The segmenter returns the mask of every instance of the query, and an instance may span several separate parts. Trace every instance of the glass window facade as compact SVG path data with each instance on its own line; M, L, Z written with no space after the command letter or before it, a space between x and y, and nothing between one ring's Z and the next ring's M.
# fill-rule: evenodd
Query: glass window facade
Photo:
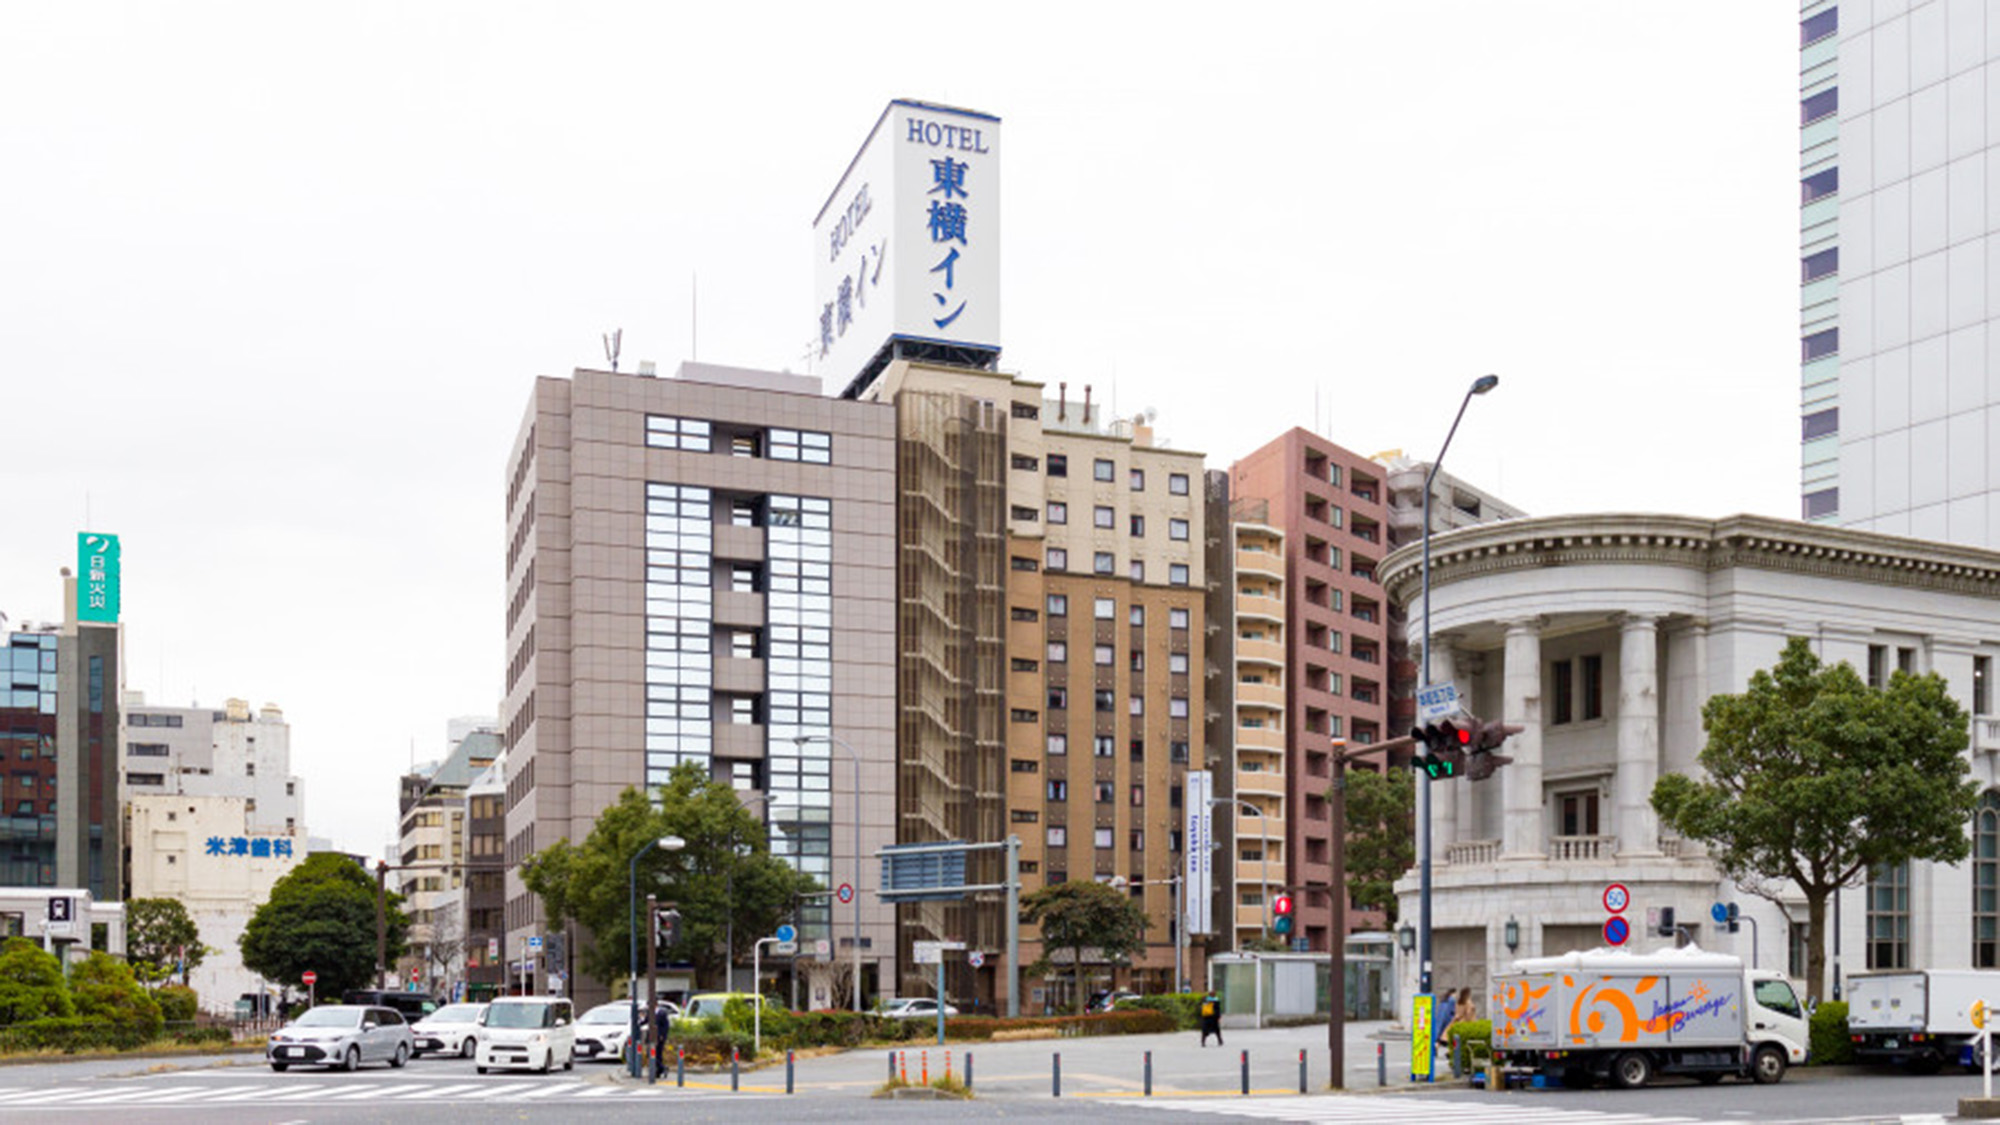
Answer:
M825 464L831 463L831 435L821 432L774 428L769 431L767 453L769 459Z
M711 638L713 633L713 507L710 489L649 482L646 487L646 785L663 786L672 767L684 761L708 765L713 747Z
M1971 967L1981 969L2000 968L2000 792L1989 790L1981 795L1973 820L1973 911L1973 937Z
M14 634L0 653L0 722L0 756L6 763L0 777L0 793L5 797L0 808L0 876L11 886L55 886L57 739L57 637L49 634Z
M825 885L831 886L833 748L831 744L833 675L832 502L826 498L773 495L769 498L767 615L769 644L767 663L768 736L766 785L771 852ZM801 736L818 740L799 744Z

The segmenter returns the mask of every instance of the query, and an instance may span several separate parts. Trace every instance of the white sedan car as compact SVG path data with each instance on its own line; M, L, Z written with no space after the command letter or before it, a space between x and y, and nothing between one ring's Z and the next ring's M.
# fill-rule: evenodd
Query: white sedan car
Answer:
M935 999L924 997L895 999L888 1002L880 1013L883 1017L899 1019L937 1018L939 1005ZM944 1007L944 1015L948 1017L959 1015L959 1010L948 1003Z
M471 1058L476 1054L480 1018L487 1008L483 1003L458 1003L445 1006L426 1015L412 1026L415 1053L419 1055L427 1053Z

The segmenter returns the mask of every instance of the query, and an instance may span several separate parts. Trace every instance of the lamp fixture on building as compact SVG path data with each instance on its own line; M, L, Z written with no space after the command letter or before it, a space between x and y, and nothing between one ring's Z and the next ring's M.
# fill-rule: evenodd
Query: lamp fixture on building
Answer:
M1511 955L1517 950L1520 943L1520 927L1518 921L1510 915L1503 928L1503 942Z
M1413 926L1406 921L1399 929L1397 934L1398 944L1401 950L1407 954L1414 950L1416 942L1416 932Z

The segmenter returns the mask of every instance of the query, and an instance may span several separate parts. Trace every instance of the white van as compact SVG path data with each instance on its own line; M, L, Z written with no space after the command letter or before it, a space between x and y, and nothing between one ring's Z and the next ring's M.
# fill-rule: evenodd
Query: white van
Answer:
M570 999L555 997L500 997L490 1002L479 1020L481 1031L475 1059L480 1075L497 1068L528 1068L548 1072L559 1062L564 1070L573 1068L575 1051L575 1019Z

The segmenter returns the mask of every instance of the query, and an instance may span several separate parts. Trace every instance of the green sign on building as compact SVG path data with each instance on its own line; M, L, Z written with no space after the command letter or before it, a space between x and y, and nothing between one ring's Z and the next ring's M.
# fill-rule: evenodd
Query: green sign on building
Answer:
M77 617L79 621L116 623L120 609L120 545L117 535L95 533L78 533L78 596Z

